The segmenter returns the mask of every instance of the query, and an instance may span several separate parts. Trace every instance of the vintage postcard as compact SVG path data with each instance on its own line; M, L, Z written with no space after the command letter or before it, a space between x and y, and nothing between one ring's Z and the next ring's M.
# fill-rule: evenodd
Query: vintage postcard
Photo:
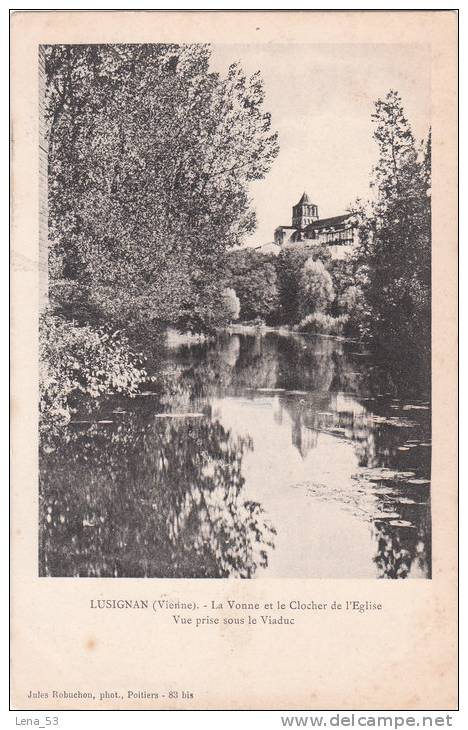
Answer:
M455 709L457 705L457 13L450 11L370 12L22 11L12 14L12 329L13 333L12 630L12 706L18 709Z

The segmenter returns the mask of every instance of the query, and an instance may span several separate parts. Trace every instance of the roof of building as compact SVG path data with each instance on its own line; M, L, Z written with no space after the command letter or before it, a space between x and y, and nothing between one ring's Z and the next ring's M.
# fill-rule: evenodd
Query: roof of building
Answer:
M320 219L311 223L306 226L306 230L309 229L315 229L329 227L335 227L344 225L349 218L354 214L351 213L345 214L328 218Z
M258 246L254 247L254 250L260 253L267 254L278 254L282 248L277 244L272 242L268 243Z
M305 191L298 203L293 207L296 207L303 204L310 204L314 205L316 204L312 203L307 193Z

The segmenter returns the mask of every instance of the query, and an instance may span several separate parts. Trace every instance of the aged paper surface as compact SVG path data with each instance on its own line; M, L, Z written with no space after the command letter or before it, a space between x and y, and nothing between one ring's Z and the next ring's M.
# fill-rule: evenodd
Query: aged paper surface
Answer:
M457 367L456 355L457 197L457 21L455 12L41 12L16 12L12 19L12 164L13 226L12 249L13 338L12 575L12 706L21 709L455 709L457 705L457 495L456 469ZM313 83L323 66L330 70L327 84L318 85L307 114L319 113L318 128L331 123L325 98L335 84L352 89L363 105L371 105L364 79L383 74L381 95L399 59L408 59L408 75L399 71L410 116L418 133L428 119L432 132L432 447L430 503L432 526L413 548L421 556L402 572L394 562L405 557L392 555L391 571L382 566L387 556L384 543L378 562L387 578L415 577L419 580L376 580L374 562L349 566L332 556L357 556L362 533L345 521L328 537L305 539L307 528L300 521L300 506L284 529L291 552L272 554L269 571L258 569L254 580L234 580L221 575L254 576L249 566L220 574L172 563L158 574L124 567L77 568L74 562L56 564L58 542L39 550L38 431L38 312L46 295L47 256L41 248L41 177L41 102L40 47L103 44L188 44L211 43L218 69L238 60L252 74L257 68L265 75L266 104L275 129L275 109L268 106L268 81L272 87L281 64L303 65L296 90ZM293 230L277 207L285 196L287 210L299 197L293 167L300 164L300 154L281 170L284 185L272 192L267 223L269 174L259 184L265 192L256 194L260 228ZM289 451L278 461L275 443L266 437L262 460L251 468L265 474L263 490L282 488L273 472L289 468ZM315 468L322 475L308 488L317 514L331 520L323 483L330 463L341 458L338 444L327 456L317 457ZM309 205L305 222L315 232L323 221L345 210L334 210L329 178L309 191L314 202L330 207L319 217ZM359 142L348 160L330 144L328 156L337 185L348 191L339 171L358 169ZM301 116L299 99L296 125L290 116L290 137L304 136L304 154L314 142ZM62 490L70 489L72 513L79 497L72 463L57 482ZM293 433L293 445L305 465L314 445L303 440L310 427ZM403 405L408 420L386 421L397 428L411 428L426 405ZM346 111L337 105L330 112L336 138L347 134ZM263 506L281 521L283 495L272 493ZM214 406L236 423L233 394ZM298 401L295 416L306 407L307 387L289 391ZM394 527L416 529L395 506ZM95 518L80 514L80 534L96 527ZM219 357L240 363L237 343ZM46 532L61 498L59 493L44 519ZM288 148L288 126L280 132L280 148ZM397 447L405 457L412 447L411 439ZM303 465L289 482L305 481ZM421 491L428 481L415 477L413 487ZM346 437L346 426L340 422L336 435ZM317 405L318 416L332 407ZM255 433L255 417L245 430ZM266 394L258 408L271 405ZM327 430L322 421L313 431ZM68 525L65 513L57 521ZM139 542L130 549L145 550Z

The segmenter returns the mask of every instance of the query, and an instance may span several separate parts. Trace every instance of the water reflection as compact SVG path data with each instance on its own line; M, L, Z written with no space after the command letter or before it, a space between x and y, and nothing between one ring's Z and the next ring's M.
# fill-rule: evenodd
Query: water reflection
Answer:
M72 429L66 443L57 444L55 449L42 457L40 562L42 575L58 576L209 577L252 577L258 567L268 566L268 549L273 548L274 529L264 518L261 504L243 498L242 460L245 451L253 448L249 438L233 438L220 423L200 414L178 419L125 414L118 411L119 424L96 424Z
M77 424L71 427L67 438L41 457L41 574L46 575L105 575L195 577L259 576L304 577L430 577L430 410L426 395L409 382L397 383L377 365L371 354L351 343L328 338L258 333L221 335L216 341L168 349L154 367L164 374L163 385L133 400L113 399L101 404L96 421L109 420L113 423Z

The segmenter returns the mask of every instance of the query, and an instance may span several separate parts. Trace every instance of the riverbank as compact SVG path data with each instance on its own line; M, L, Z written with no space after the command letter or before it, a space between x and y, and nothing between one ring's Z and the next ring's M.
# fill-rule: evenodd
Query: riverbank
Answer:
M203 333L193 333L188 331L182 332L174 328L168 327L165 333L165 343L169 349L170 348L178 347L185 344L190 345L207 342L213 336Z
M302 337L317 337L352 343L362 344L359 339L329 334L304 332L296 328L292 325L284 325L274 326L262 325L244 324L241 323L237 324L232 324L222 330L231 334L253 334L276 333L282 336L289 336L299 335Z

